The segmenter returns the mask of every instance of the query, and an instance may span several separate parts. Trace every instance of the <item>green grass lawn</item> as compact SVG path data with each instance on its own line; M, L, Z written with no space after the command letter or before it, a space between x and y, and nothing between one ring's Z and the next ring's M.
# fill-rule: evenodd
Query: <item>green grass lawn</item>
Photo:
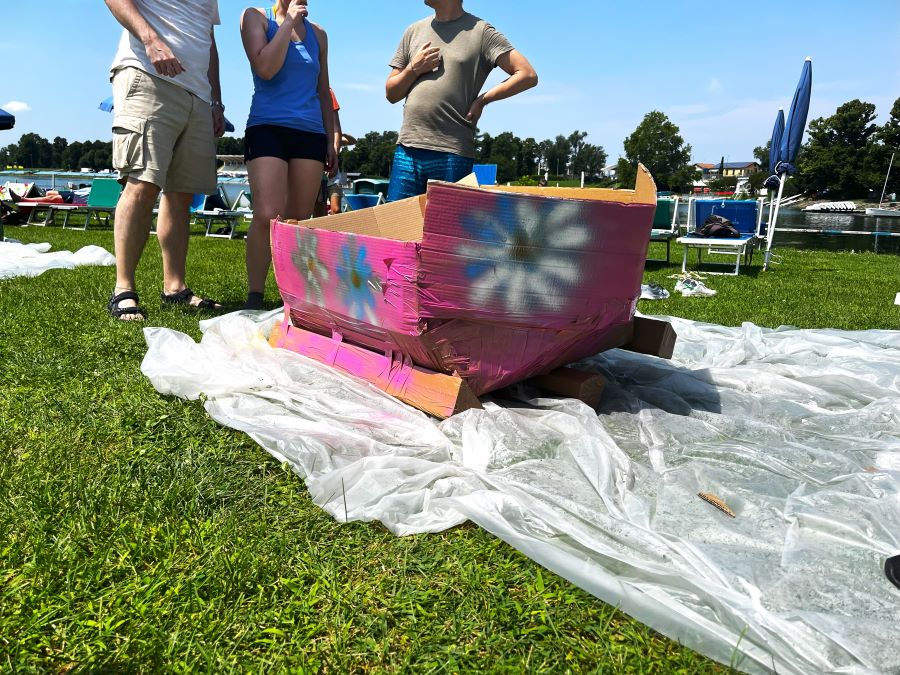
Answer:
M104 311L114 278L112 268L83 268L0 282L0 669L29 671L108 670L311 671L486 671L721 672L723 668L663 637L545 570L477 527L465 526L440 534L397 539L377 524L338 524L311 503L300 480L242 434L216 425L197 403L160 397L138 370L146 348L140 326L113 323ZM709 279L719 296L640 303L640 310L732 325L750 321L769 326L899 328L900 310L891 303L900 286L900 257L787 251L776 272ZM237 307L244 299L243 242L192 238L188 280L194 289ZM137 277L150 325L163 325L199 337L196 315L159 305L161 256L152 238ZM72 250L93 243L112 249L112 232L10 227L6 236ZM672 289L675 265L649 267L647 277Z

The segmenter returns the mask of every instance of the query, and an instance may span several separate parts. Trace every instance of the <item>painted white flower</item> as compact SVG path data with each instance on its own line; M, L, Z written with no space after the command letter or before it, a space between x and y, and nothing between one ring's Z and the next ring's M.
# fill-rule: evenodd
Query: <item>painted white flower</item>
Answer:
M324 262L318 258L317 252L318 244L318 237L313 229L298 227L296 231L297 247L292 256L294 265L297 271L304 280L306 302L312 303L318 306L324 306L323 284L329 280L329 272Z
M456 252L472 259L465 272L470 283L469 299L475 304L482 305L502 300L508 313L522 314L538 309L557 311L564 307L573 289L582 278L579 255L573 255L589 241L589 225L583 222L583 211L579 204L567 202L526 200L501 194L495 210L476 209L463 216L462 225L474 239L460 245Z

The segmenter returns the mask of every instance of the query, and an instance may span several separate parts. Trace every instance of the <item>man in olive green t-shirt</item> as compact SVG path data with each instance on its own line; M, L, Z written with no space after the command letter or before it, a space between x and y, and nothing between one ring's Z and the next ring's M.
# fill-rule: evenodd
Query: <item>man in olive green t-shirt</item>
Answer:
M513 47L505 37L486 22L464 11L461 0L425 0L425 4L434 9L435 15L408 26L390 65L392 71L386 83L386 94L389 101L395 103L405 98L404 117L392 166L388 201L424 194L428 179L455 181L472 172L476 127L485 105L512 96L537 85L537 75L527 59ZM481 95L480 91L490 72L498 66L511 77Z

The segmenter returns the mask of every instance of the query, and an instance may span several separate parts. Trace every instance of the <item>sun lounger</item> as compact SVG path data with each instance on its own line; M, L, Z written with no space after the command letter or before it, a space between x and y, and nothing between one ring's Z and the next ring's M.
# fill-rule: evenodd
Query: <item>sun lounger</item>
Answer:
M244 212L229 210L216 209L202 211L195 213L195 219L206 224L205 236L233 239L237 236L237 228L238 220L244 216ZM217 224L219 226L214 229Z
M232 208L227 208L226 196L221 184L214 195L195 194L189 209L193 224L205 224L205 236L225 238L237 238L237 223L240 218L252 218L252 212L247 207L250 203L249 193L244 191L240 192ZM153 211L153 219L150 230L151 234L157 234L157 220L159 212L159 202ZM220 226L213 230L215 224Z
M66 203L62 197L58 195L47 195L40 198L28 198L24 199L19 203L23 204L28 213L27 220L27 225L46 226L55 224L55 215L54 208L59 212L64 213L64 222L67 222L69 212L79 206Z
M704 248L709 255L722 255L734 257L734 272L706 272L710 274L738 275L742 261L747 265L751 264L753 251L758 240L757 235L760 226L761 210L759 200L692 199L689 203L688 224L690 230L686 236L678 237L676 241L684 246L682 270L686 274L689 249L696 249L698 253L698 265L703 264L702 253ZM695 232L709 216L714 214L727 218L740 233L739 238L714 238L698 236ZM730 262L724 263L715 263L707 261L707 264L732 266Z
M85 218L83 227L74 229L86 230L95 217L99 225L102 221L108 228L110 218L114 216L118 200L122 191L122 186L116 178L94 178L87 203L83 206L68 204L53 204L49 205L48 224L53 221L57 212L62 212L64 215L62 227L67 228L69 216L74 213L83 213Z
M650 262L670 262L670 242L679 235L679 226L677 221L678 213L679 197L662 197L657 199L657 205L651 232L651 242L664 242L666 246L666 259L648 258Z
M231 210L241 213L246 218L252 218L253 214L252 203L252 193L248 190L241 190L238 194L234 202L231 207Z
M195 222L201 222L205 224L205 236L232 239L237 235L237 221L244 216L245 212L228 207L224 190L220 184L216 194L207 196L200 209L194 212ZM214 229L215 224L219 226Z

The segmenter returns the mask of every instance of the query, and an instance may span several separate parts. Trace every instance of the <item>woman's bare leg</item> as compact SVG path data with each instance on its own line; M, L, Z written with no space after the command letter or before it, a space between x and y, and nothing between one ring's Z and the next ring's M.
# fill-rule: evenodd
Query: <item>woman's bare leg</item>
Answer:
M285 217L298 220L305 220L312 216L321 185L324 163L318 161L302 159L292 159L290 163L288 180L289 186Z
M249 293L263 294L271 260L270 235L270 221L278 216L288 217L287 207L288 183L288 163L278 158L270 157L260 157L248 162L248 172L252 198L253 216L246 241L246 260Z

